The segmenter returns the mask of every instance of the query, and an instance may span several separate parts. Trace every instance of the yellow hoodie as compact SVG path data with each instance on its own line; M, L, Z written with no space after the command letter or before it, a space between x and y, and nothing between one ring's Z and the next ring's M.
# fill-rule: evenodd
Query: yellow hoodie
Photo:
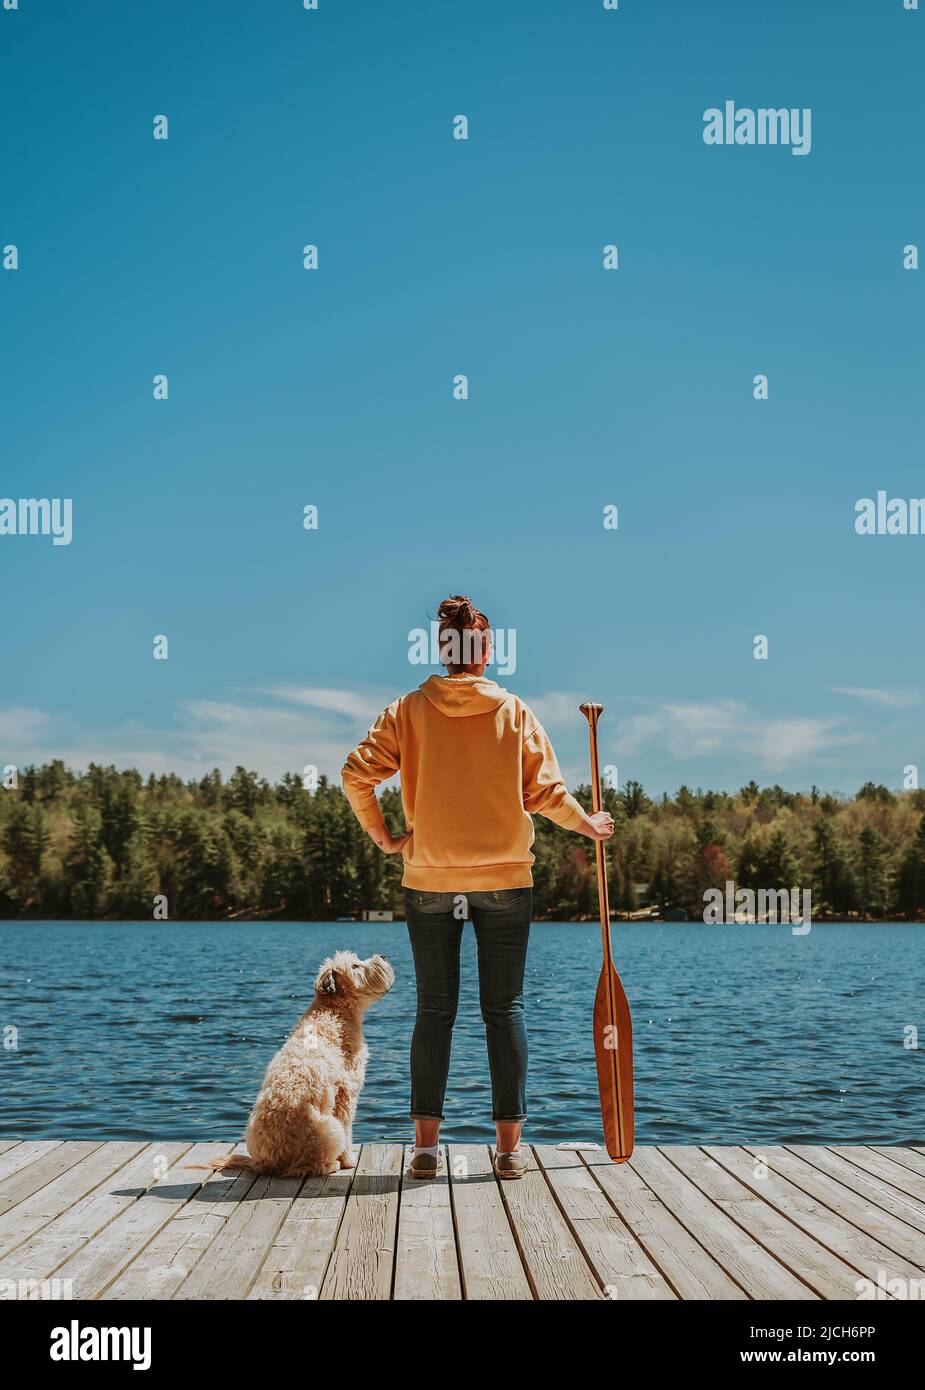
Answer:
M531 886L534 830L530 813L539 813L569 830L584 824L586 813L564 785L549 738L529 708L518 698L483 676L433 677L416 690L396 700L380 716L361 744L349 755L341 774L345 793L363 828L376 831L384 824L374 788L400 769L404 815L411 837L403 846L404 887L459 892Z

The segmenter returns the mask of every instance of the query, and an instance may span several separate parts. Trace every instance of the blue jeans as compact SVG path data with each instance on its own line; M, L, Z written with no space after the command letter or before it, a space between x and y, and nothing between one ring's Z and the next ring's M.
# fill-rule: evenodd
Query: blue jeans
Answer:
M532 888L457 893L405 889L405 907L417 981L417 1011L411 1046L411 1117L443 1119L443 1107L449 1069L452 1031L458 1006L460 949L465 919L471 919L476 932L481 1012L485 1024L495 1121L518 1121L526 1117L527 1040L524 1019L523 982L532 911Z

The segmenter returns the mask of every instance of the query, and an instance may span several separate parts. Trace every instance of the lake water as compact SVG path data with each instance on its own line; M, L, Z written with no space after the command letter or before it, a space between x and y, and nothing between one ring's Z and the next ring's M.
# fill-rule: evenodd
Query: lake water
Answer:
M16 1028L18 1047L0 1052L0 1137L80 1139L237 1140L268 1061L309 1001L318 962L338 947L386 954L397 970L394 991L366 1014L371 1060L354 1132L358 1140L403 1140L409 1137L407 1056L415 1004L413 968L404 923L53 923L0 921L0 1029ZM638 1143L925 1142L925 925L817 924L802 938L785 926L617 923L615 953L633 1012L636 1077L636 1130ZM599 926L543 923L533 927L525 988L530 1057L528 1138L534 1141L601 1140L590 1016L600 965ZM463 945L463 981L443 1135L461 1142L492 1137L490 1096L471 925ZM921 1051L903 1046L910 1026L921 1033Z

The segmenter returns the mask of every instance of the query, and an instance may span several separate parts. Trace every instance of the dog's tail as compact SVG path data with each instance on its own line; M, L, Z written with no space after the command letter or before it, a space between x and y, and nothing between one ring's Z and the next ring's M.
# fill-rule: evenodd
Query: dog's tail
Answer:
M188 1169L211 1171L217 1171L229 1169L241 1169L256 1172L262 1171L247 1154L231 1154L211 1160L208 1164L183 1165Z

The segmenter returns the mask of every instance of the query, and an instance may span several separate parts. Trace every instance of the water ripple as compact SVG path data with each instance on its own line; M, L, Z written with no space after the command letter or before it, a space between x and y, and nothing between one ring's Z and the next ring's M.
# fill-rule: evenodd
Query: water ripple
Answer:
M2 1134L27 1138L234 1140L240 1136L267 1062L305 1006L319 960L339 947L388 954L398 974L395 989L366 1018L372 1058L355 1130L358 1139L399 1139L408 1134L407 1054L416 998L404 924L0 923L0 1027L16 1026L18 1049L2 1051ZM925 1123L923 1052L908 1046L907 1029L922 1028L925 928L905 925L817 924L806 938L782 929L639 923L617 927L617 955L634 1016L638 1142L643 1143L921 1142ZM533 928L525 992L530 1055L528 1138L538 1142L601 1138L590 1016L599 969L599 937L582 925L538 924ZM490 1138L491 1101L471 927L467 927L444 1134L460 1142Z

